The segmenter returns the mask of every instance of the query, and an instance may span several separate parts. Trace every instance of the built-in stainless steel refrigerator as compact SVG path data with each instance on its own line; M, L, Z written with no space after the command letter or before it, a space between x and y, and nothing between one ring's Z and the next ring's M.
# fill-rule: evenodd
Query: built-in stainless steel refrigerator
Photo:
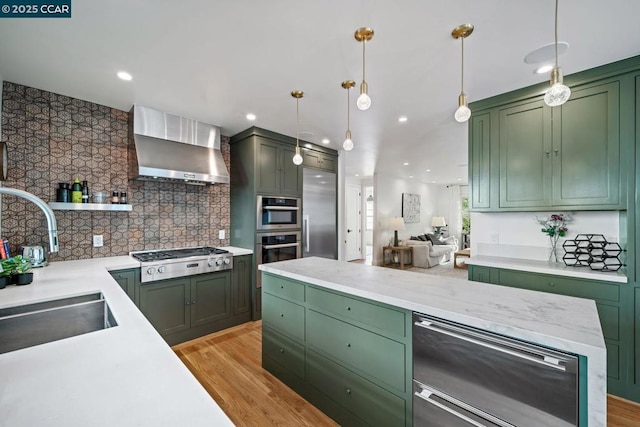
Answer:
M302 245L303 257L315 256L333 259L337 259L337 212L336 173L307 168L303 168L303 198Z

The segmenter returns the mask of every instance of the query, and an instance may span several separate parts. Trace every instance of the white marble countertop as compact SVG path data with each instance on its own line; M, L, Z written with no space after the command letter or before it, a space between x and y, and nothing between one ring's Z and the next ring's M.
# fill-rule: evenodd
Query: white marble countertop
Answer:
M68 427L105 426L232 426L231 421L193 376L113 279L107 271L138 267L139 262L128 256L51 263L48 267L34 269L34 282L26 286L9 286L0 291L0 308L40 301L95 292L102 292L119 326L7 353L0 355L0 427L31 426L63 426Z
M606 426L606 350L595 302L591 300L506 287L439 276L312 257L259 265L260 270L334 290L434 316L531 342L586 356L588 360L588 383L589 427Z
M627 278L622 272L602 272L590 270L588 267L575 267L567 266L562 262L551 262L530 260L492 256L478 255L465 259L465 263L471 265L500 268L530 272L594 280L623 283L627 283Z

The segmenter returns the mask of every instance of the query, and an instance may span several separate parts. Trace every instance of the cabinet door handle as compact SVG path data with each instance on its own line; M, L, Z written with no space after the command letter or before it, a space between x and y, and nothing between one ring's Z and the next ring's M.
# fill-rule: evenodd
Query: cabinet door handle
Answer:
M284 317L284 313L281 313L280 316L283 317Z
M284 353L284 349L282 348L279 349L280 353L284 354L282 353Z
M191 304L190 303L189 301L186 301L186 304L187 306Z
M348 343L345 345L350 348L352 346L350 345L352 344Z
M550 281L549 286L554 287L555 285L555 283L551 282Z
M193 299L192 304L195 305L196 303L195 299L194 301Z
M545 151L545 155L548 159L550 155L550 151L546 150L548 151Z
M347 388L345 391L347 395L351 395L351 389Z
M351 307L349 305L347 308L347 311L351 311Z
M556 148L554 151L556 157L557 157L559 153L559 149Z

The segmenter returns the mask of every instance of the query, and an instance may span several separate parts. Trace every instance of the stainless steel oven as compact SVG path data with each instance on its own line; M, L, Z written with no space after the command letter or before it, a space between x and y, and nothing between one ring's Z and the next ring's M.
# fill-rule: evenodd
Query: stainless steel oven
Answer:
M270 230L290 228L301 228L301 198L261 196L257 196L257 230Z
M302 257L301 244L301 233L298 231L293 231L289 232L258 233L257 237L256 252L257 265L268 263L294 259ZM257 270L256 281L256 287L261 288L261 275L259 270Z

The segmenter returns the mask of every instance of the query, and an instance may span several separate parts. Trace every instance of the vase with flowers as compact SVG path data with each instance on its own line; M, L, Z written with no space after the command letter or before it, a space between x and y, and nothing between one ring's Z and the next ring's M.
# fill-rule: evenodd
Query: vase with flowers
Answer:
M571 221L571 217L566 214L552 214L547 218L540 218L536 217L536 219L542 227L541 231L549 236L551 248L548 262L558 262L557 253L557 245L559 237L565 236L568 229L566 224Z

